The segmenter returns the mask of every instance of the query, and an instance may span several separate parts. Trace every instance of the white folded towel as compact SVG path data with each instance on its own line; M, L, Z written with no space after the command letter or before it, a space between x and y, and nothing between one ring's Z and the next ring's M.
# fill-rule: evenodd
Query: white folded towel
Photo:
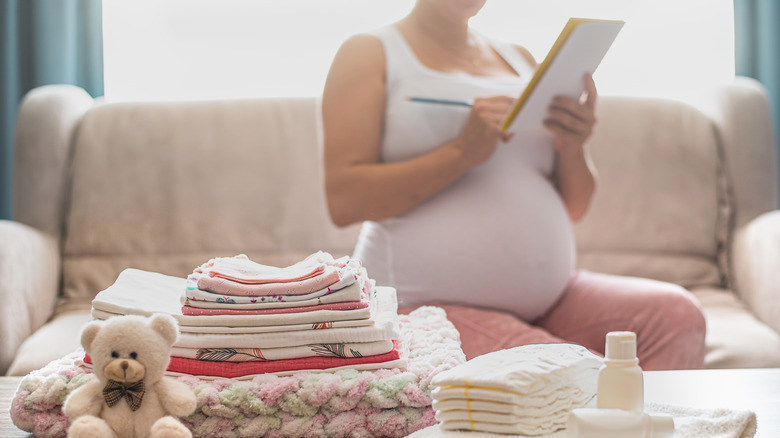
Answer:
M478 431L460 430L445 430L440 423L417 431L406 437L409 438L501 438L524 437L524 435L513 434L511 435ZM550 434L536 437L534 438L567 438L565 429Z
M652 415L668 415L674 417L675 429L675 438L751 438L755 435L757 424L756 416L754 412L746 410L738 410L721 408L717 409L702 409L651 403L646 403L645 412Z
M756 415L753 411L721 408L715 409L703 409L652 403L645 403L645 412L652 415L668 415L674 418L675 427L674 438L753 438L756 432L757 422ZM446 430L440 423L423 429L411 434L408 438L508 438L509 436L522 437L527 435L510 435L485 432L459 431ZM536 438L568 438L565 429L548 435L534 437Z

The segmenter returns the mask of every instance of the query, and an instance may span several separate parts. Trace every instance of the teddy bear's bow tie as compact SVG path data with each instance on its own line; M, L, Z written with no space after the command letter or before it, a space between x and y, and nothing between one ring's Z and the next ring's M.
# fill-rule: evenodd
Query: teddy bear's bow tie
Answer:
M104 399L109 407L113 406L123 398L125 398L132 411L135 411L140 408L145 391L144 381L137 382L129 386L126 386L119 382L113 380L109 380L103 390Z

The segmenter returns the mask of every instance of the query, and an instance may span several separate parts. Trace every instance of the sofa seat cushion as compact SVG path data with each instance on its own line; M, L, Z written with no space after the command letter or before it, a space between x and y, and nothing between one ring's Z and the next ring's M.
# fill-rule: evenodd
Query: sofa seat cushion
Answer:
M57 314L52 320L41 327L29 337L25 341L19 348L7 374L14 376L23 376L42 367L55 359L62 357L78 348L80 344L80 333L82 328L90 319L90 310L88 308L79 310L73 310Z
M693 289L692 293L698 298L702 305L707 326L705 368L769 368L780 367L780 335L755 317L731 291L715 288L703 287Z

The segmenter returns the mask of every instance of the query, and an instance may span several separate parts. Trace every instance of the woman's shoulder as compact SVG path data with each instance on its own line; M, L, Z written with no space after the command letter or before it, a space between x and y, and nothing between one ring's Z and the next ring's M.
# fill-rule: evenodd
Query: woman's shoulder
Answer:
M373 80L370 78L384 78L385 64L385 57L383 45L379 38L369 33L361 33L350 36L341 44L332 61L326 84L339 82L348 87L356 81Z
M386 26L374 30L355 34L349 37L341 44L341 49L344 50L360 52L368 50L374 51L383 48L383 41L393 30L391 26Z
M370 33L360 33L348 37L340 46L334 58L334 62L348 62L349 64L376 65L383 66L384 62L384 48L382 42L378 36Z
M384 52L383 45L379 37L371 33L359 33L349 37L342 43L337 52L335 60L344 59L348 59L352 61L375 61L384 58Z

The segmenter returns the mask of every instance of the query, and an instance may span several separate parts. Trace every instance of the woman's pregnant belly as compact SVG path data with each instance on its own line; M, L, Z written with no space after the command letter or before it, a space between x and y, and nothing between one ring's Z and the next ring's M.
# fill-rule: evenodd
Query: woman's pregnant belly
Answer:
M543 315L553 305L565 288L574 266L574 246L571 226L563 204L551 183L538 169L513 159L509 162L504 161L513 154L500 154L460 179L447 189L403 216L376 223L365 223L354 255L362 259L369 275L380 284L397 288L400 306L414 306L436 303L458 303L509 311L530 322Z

